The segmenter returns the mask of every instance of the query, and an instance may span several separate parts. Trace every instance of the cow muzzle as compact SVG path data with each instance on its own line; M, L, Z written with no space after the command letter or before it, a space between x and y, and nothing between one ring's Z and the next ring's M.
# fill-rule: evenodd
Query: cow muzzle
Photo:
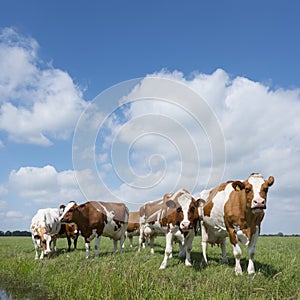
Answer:
M187 221L182 221L180 224L180 229L183 230L187 230L191 229L191 222Z
M261 210L266 209L266 200L262 198L257 198L253 200L252 203L251 209L256 211L257 210Z

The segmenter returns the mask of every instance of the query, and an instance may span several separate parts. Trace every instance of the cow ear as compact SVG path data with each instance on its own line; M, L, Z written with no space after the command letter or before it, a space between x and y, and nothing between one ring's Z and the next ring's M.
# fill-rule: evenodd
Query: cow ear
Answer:
M275 180L273 176L270 176L267 181L268 185L268 186L272 186Z
M203 207L206 202L204 199L200 198L198 199L199 201L199 206L202 207Z
M172 208L176 208L176 205L174 201L172 200L168 200L166 203L167 207Z
M200 198L196 200L195 207L203 207L205 203L205 200L201 198Z
M233 187L235 191L239 191L245 189L245 184L243 182L239 181L236 181L232 182L232 187Z

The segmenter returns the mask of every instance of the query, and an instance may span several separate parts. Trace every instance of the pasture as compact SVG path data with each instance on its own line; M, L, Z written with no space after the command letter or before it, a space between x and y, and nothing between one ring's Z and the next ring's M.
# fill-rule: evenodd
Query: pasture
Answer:
M50 258L35 261L32 241L30 237L0 237L0 288L5 289L15 299L89 299L219 299L300 299L300 237L260 237L257 244L255 258L256 274L250 276L245 272L247 264L246 250L243 246L243 253L242 266L244 271L243 276L234 276L234 260L231 247L227 242L229 265L221 264L221 250L217 247L208 247L208 253L209 267L203 267L201 263L201 249L200 236L194 239L192 254L193 267L185 267L182 259L177 258L178 245L174 245L172 257L166 270L158 270L163 258L165 241L163 237L157 238L155 244L156 253L151 256L149 248L143 249L142 253L137 252L137 237L134 237L134 248L129 248L129 240L124 241L126 246L122 254L112 254L113 242L107 238L103 237L100 244L99 259L85 259L85 249L82 236L78 240L78 247L77 251L66 252L67 246L67 239L59 239L57 245L58 252ZM94 254L92 241L91 254Z

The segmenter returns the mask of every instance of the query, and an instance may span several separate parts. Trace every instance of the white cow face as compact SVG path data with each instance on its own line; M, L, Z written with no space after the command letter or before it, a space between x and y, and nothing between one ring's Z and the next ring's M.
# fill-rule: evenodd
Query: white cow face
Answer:
M51 251L50 245L51 241L51 235L47 234L46 231L46 227L42 227L38 229L38 234L35 235L35 238L37 241L38 246L41 247L44 254L49 254Z
M266 205L267 199L268 188L273 185L274 181L274 177L272 176L269 177L268 180L265 180L262 175L257 173L254 173L250 175L250 177L244 182L245 186L245 190L247 201L247 206L252 209L253 214L254 213L259 213L264 209L266 209Z
M193 228L195 220L199 219L198 218L198 213L199 201L194 199L193 198L189 193L184 192L179 195L176 199L167 201L166 204L173 211L169 217L168 216L168 221L174 225L175 225L179 226L182 231L189 230Z

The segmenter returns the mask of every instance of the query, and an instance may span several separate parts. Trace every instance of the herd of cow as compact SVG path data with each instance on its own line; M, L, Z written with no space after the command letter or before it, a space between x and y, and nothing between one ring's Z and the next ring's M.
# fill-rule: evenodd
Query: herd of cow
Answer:
M200 199L195 199L187 190L182 189L174 193L165 194L161 200L148 202L141 206L139 212L130 212L124 203L90 201L80 205L70 201L66 206L61 205L60 209L52 208L40 209L32 220L31 229L35 250L35 259L39 259L38 249L42 248L40 259L51 252L56 250L56 238L61 237L68 237L68 251L73 237L75 249L79 233L84 237L87 259L90 255L90 242L95 238L95 258L99 255L99 245L101 236L112 238L114 245L114 252L117 252L117 242L120 241L119 252L122 252L126 235L131 239L133 234L139 235L139 243L138 252L144 246L146 241L150 240L150 251L154 254L154 238L161 233L166 235L166 245L163 260L159 269L166 268L168 260L172 255L172 244L174 240L180 244L179 257L185 257L185 266L191 266L191 250L194 237L199 227L201 228L203 262L207 265L207 257L206 252L208 243L220 245L222 250L222 260L227 263L226 248L226 237L228 236L233 249L235 260L235 273L240 276L242 272L240 263L241 253L239 242L248 246L249 261L247 270L249 274L255 273L254 262L253 262L256 244L260 230L260 225L263 219L266 206L268 188L274 183L273 175L266 179L259 173L253 173L245 181L229 181L210 190L206 190L200 193ZM52 241L52 251L49 245Z

